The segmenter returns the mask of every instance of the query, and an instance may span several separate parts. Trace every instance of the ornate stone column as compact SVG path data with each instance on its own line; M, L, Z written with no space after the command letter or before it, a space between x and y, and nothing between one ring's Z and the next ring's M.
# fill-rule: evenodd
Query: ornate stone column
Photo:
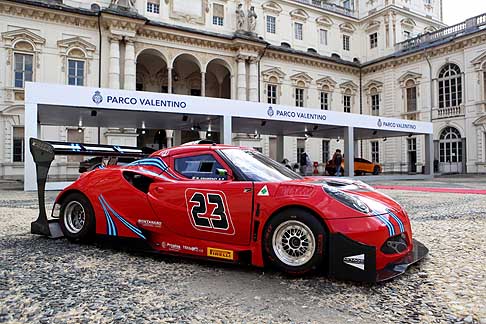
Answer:
M258 77L257 58L255 57L251 57L249 61L249 96L248 100L251 101L258 101Z
M206 73L205 71L201 71L201 96L206 96Z
M172 71L173 71L172 67L168 67L167 69L168 75L167 73L168 81L168 92L169 94L172 93Z
M109 39L110 44L109 63L109 87L111 88L120 89L120 53L119 46L120 36L111 35Z
M240 100L247 100L246 97L246 66L245 62L246 58L243 56L237 56L236 61L237 59L237 99Z
M166 134L166 138L167 144L166 142L167 148L169 148L173 146L173 142L174 132L173 130L165 130Z
M136 71L135 54L134 39L126 37L125 56L124 89L129 90L136 90Z

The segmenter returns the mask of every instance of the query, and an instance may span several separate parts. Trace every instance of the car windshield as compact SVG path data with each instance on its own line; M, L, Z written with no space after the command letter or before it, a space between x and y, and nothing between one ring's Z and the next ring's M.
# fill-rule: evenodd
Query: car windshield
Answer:
M221 151L228 159L232 161L237 168L251 181L264 182L274 182L298 179L302 179L301 176L283 165L256 151L251 150L231 149L225 149Z

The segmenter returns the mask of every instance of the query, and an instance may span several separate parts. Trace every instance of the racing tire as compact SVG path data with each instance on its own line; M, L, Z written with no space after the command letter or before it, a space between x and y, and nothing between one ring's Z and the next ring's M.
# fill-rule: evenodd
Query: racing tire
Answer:
M274 216L266 225L263 234L263 244L264 254L268 263L275 268L289 275L298 276L309 274L321 267L324 261L325 230L322 224L318 221L314 215L304 210L296 208L292 208L283 211Z
M373 174L374 175L378 175L380 170L379 169L378 165L377 167L376 165L373 169L372 175Z
M81 242L86 243L92 241L95 235L95 219L93 207L87 198L80 193L69 193L62 201L60 211L60 218L59 223L64 236L69 240L75 242Z

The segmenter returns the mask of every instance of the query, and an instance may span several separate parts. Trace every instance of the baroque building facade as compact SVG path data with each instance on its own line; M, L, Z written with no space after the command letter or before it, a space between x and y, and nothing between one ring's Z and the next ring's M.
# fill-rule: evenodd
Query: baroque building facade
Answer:
M158 92L254 101L319 109L434 122L435 156L437 171L443 173L471 173L486 172L486 28L486 14L471 18L460 24L448 27L442 21L442 0L115 0L109 1L89 0L0 0L0 61L5 63L0 66L0 178L22 177L23 171L24 84L28 81ZM157 149L203 136L217 139L218 134L192 127L181 131L161 129L94 129L79 127L42 127L41 134L44 139L150 146ZM355 155L382 163L386 172L420 172L424 157L423 137L410 137L361 141ZM305 150L314 162L325 163L342 144L340 139L327 139L286 137L284 156L294 164ZM276 158L276 138L256 134L234 134L234 144L254 147ZM75 172L79 165L78 157L58 158L52 175L60 176Z

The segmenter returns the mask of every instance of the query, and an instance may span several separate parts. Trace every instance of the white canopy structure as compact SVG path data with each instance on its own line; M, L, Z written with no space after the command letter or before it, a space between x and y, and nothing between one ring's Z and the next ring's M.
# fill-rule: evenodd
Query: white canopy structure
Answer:
M267 104L263 103L193 96L113 89L82 87L40 83L26 83L25 92L25 144L32 137L39 138L41 125L77 127L82 122L83 127L97 127L138 128L162 128L178 130L188 129L196 122L203 131L209 128L220 133L221 143L232 144L232 133L257 133L277 136L277 159L283 159L283 136L304 136L310 134L314 137L331 138L343 138L345 145L344 156L354 156L355 140L414 135L425 135L426 150L425 155L426 165L424 177L433 177L433 130L432 123L331 111ZM24 190L36 190L35 164L29 151L25 150ZM66 182L50 182L46 189L60 189L66 186ZM354 175L354 163L345 163L345 175Z

